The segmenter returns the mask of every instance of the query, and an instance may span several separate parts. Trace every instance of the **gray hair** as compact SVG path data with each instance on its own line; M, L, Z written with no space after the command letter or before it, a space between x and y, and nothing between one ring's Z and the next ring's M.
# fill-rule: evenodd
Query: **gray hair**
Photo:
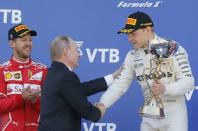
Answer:
M70 37L66 36L57 36L52 42L50 48L50 55L52 60L59 59L61 56L65 47L69 47L69 43L70 44L72 39Z

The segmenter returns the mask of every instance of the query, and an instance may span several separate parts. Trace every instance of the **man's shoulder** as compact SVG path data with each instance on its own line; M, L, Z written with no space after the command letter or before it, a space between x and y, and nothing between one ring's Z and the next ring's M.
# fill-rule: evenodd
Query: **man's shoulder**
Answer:
M33 60L31 64L33 64L31 65L37 68L43 69L47 69L47 66L45 64L38 62L34 61Z
M0 65L1 70L3 68L4 68L8 67L12 65L10 61L9 60L5 62L1 64Z
M166 42L168 42L174 44L180 45L179 42L176 41L172 39L159 37L158 38L161 43Z
M158 37L158 38L162 43L165 42L169 43L169 53L170 51L172 55L174 55L180 51L181 50L183 50L183 48L177 41L167 38Z
M48 75L51 74L49 75L53 77L56 76L60 78L63 78L65 80L69 80L78 78L78 77L75 73L71 71L67 68L63 68L55 67L52 66L48 68Z
M79 80L79 78L76 73L71 71L68 71L64 73L65 78L64 76L64 78L70 80Z

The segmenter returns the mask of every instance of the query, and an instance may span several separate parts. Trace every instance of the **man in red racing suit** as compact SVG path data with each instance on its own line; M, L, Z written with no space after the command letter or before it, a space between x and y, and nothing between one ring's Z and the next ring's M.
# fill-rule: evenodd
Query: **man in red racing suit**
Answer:
M37 131L39 118L40 108L40 95L41 85L46 75L47 71L47 67L43 64L37 63L31 60L30 56L32 45L32 36L36 36L36 32L29 30L27 26L22 24L19 24L9 30L9 37L10 45L13 50L13 55L10 60L2 64L0 68L0 130L5 131Z

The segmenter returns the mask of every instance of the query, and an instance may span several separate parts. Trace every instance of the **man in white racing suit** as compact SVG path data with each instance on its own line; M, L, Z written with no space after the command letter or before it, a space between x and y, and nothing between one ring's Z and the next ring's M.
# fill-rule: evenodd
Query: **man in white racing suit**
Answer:
M136 78L141 86L144 97L145 98L152 95L156 95L160 97L164 106L165 117L164 119L160 119L143 117L140 129L142 131L188 131L188 122L187 109L185 99L185 94L193 88L194 88L194 80L188 60L188 56L184 48L176 42L158 37L154 32L153 29L154 24L149 16L143 12L138 11L128 16L126 24L124 29L122 29L117 33L124 33L128 34L128 40L133 46L135 48L127 53L124 63L124 67L121 73L113 83L108 89L102 96L99 103L102 103L108 108L118 100L127 90L130 86L131 82ZM164 67L163 77L158 81L153 81L153 74L149 73L145 69L150 67L150 60L156 56L151 54L149 50L149 45L154 44L163 43L166 42L171 42L171 54L169 58L171 62L171 68L166 68L167 64L161 66ZM151 86L151 91L146 82L146 79ZM153 63L152 68L157 67ZM146 72L143 74L144 70Z

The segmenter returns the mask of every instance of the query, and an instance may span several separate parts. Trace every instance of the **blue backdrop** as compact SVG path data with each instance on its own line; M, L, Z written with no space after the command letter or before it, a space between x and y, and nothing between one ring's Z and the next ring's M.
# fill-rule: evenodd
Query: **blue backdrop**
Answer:
M68 35L75 39L81 46L82 55L79 68L75 70L80 77L82 82L88 80L111 73L121 65L127 52L133 47L128 43L126 35L118 35L116 32L123 27L128 15L137 10L147 12L152 18L155 25L155 30L159 36L175 40L185 47L189 55L189 59L195 79L195 83L197 86L198 68L197 70L198 61L196 60L197 54L198 15L197 10L198 1L194 0L183 1L179 0L108 0L88 0L84 1L72 0L36 0L32 1L22 0L0 0L0 63L2 63L8 59L9 59L12 52L8 45L7 32L10 27L21 22L26 24L38 32L38 36L33 39L34 46L32 54L34 60L39 61L49 66L50 64L49 49L49 45L52 39L58 35ZM134 82L126 94L115 104L109 109L103 119L98 122L100 123L92 123L87 121L83 121L82 126L82 131L138 131L141 120L141 118L137 113L143 101L142 93L138 84ZM198 99L198 87L194 87L196 89L186 95L188 108L189 120L189 131L198 131L198 122L198 105L196 100ZM97 94L97 95L90 97L90 101L95 102L99 100L101 94Z

